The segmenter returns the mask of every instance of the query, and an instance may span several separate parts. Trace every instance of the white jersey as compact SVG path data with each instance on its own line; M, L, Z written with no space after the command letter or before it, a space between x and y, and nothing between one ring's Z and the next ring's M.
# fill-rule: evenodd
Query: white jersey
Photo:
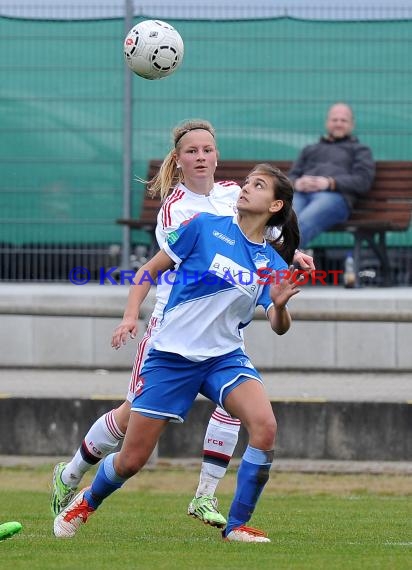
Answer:
M216 182L208 196L197 194L192 192L182 184L178 185L166 199L160 209L157 218L156 237L160 250L164 247L168 234L177 229L186 220L190 219L196 214L203 212L223 216L232 216L236 211L236 204L240 190L240 187L233 181ZM162 279L162 282L158 284L156 292L156 302L152 317L161 318L171 290L171 285L164 281L169 281L169 279Z

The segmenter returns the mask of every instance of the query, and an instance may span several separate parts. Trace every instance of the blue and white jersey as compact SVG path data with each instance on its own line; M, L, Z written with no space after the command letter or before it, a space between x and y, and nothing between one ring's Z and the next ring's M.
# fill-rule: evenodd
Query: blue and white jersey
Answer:
M241 188L235 182L229 181L224 181L215 183L209 195L195 194L182 184L177 185L165 200L160 209L157 217L156 236L159 248L162 249L169 233L177 229L186 220L192 218L196 213L203 212L223 216L232 216L236 210L236 202ZM156 292L156 302L153 314L154 317L159 319L163 316L163 311L170 293L170 279L164 279L158 284Z
M165 200L160 209L157 217L156 238L160 249L162 249L169 233L177 229L186 220L201 212L213 214L220 216L232 216L236 211L236 203L241 189L234 181L228 181L215 182L209 195L197 194L191 191L182 183L177 185ZM156 288L156 302L152 316L158 319L162 318L164 308L170 295L171 279L162 279ZM275 228L269 228L266 238L279 236L279 230Z
M163 312L162 321L152 345L155 349L179 354L192 361L201 361L230 352L243 346L241 331L252 319L257 305L261 305L266 311L273 305L269 293L269 285L258 271L267 268L274 271L287 269L287 264L273 248L266 243L255 243L248 240L239 227L235 216L217 216L201 213L185 223L178 229L169 234L164 250L176 264L175 278L171 292Z

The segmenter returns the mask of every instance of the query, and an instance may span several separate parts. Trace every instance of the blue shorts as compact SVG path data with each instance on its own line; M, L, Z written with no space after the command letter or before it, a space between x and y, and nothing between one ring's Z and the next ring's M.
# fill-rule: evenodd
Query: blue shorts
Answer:
M223 408L225 398L235 387L249 379L253 379L262 382L259 374L242 350L238 349L228 354L215 357L199 362L193 362L177 354L151 349L146 359L137 385L136 396L133 401L131 409L152 418L183 422L196 397L200 393Z

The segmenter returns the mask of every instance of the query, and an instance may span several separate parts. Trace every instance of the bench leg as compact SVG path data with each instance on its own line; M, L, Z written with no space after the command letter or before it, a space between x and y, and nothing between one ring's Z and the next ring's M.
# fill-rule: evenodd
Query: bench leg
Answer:
M392 285L391 275L391 271L387 249L385 235L385 231L379 232L357 232L355 235L355 252L354 256L355 264L355 268L357 268L356 278L359 280L359 274L360 264L356 265L356 250L357 244L360 248L362 240L365 240L376 256L380 264L381 272L382 274L383 286L387 287ZM378 241L374 240L376 235L378 236ZM360 251L359 253L359 262L360 260Z
M363 239L362 234L356 232L354 235L355 244L354 242L354 259L355 281L355 288L361 287L360 286L359 274L360 270L361 255L362 239Z
M383 281L383 286L387 287L392 285L391 272L390 264L387 249L385 237L385 232L379 232L378 236L378 240L377 244L373 239L371 245L378 258L380 262L381 266Z

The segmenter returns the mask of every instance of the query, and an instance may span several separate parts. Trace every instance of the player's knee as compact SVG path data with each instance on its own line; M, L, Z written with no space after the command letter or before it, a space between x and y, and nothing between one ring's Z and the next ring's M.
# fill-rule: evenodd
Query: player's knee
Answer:
M250 439L253 443L254 446L260 449L272 449L275 443L276 436L277 430L277 425L275 417L269 414L264 417L252 427L250 434Z
M263 436L265 440L263 449L272 449L275 443L276 436L277 432L277 424L276 420L274 416L268 418L265 428L265 431Z

